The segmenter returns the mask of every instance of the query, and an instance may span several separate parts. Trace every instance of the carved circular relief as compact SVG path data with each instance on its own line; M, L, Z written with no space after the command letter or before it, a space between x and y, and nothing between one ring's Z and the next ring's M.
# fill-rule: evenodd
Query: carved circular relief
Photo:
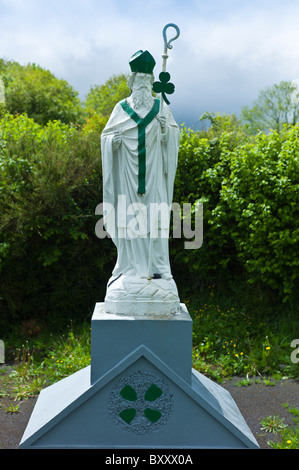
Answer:
M173 405L173 396L168 385L164 379L146 371L138 371L135 373L121 378L113 388L109 396L108 410L114 422L124 430L130 431L139 434L144 434L161 429L166 423L172 413Z

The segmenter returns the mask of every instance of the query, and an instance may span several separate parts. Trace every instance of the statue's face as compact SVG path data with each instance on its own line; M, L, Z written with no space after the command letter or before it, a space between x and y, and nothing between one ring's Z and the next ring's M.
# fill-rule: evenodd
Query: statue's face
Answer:
M137 73L134 79L133 85L133 89L132 91L143 89L150 89L151 87L152 78L150 74L141 73Z

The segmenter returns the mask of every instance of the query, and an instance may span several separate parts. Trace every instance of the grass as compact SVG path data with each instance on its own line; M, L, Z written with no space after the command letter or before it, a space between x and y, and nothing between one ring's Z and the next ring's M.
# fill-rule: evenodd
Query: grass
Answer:
M260 423L261 425L261 430L266 432L269 433L273 433L275 434L282 431L282 430L288 426L284 422L284 418L280 418L277 414L273 416L269 416L262 419Z
M20 412L19 411L19 404L14 404L12 402L9 406L5 407L4 408L6 413L10 413L11 414Z
M9 392L13 396L15 400L19 400L37 396L43 388L54 383L83 368L90 364L90 325L84 323L74 331L72 326L68 329L67 333L60 335L45 334L43 343L39 338L33 338L24 342L20 347L16 348L14 356L14 364L13 369L10 373L6 382L2 384L1 393L3 396Z
M293 416L294 426L289 426L284 423L284 418L280 418L278 415L270 416L263 418L260 423L261 425L261 430L272 435L274 439L269 440L268 443L269 447L276 449L299 449L299 409L291 407L287 404L283 404Z
M232 307L228 308L211 301L204 304L200 307L191 301L185 300L193 321L193 367L220 382L232 376L244 376L248 379L251 376L273 377L275 379L279 379L283 376L299 378L299 365L292 362L291 357L292 349L290 345L292 340L298 336L299 326L298 318L291 318L286 315L259 318L255 315L246 313L243 309Z

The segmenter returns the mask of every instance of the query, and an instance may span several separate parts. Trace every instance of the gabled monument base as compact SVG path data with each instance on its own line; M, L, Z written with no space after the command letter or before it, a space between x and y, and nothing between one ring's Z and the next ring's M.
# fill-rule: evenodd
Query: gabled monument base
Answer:
M192 321L183 303L180 312L170 318L125 317L105 314L102 303L98 303L92 318L91 365L45 389L41 392L20 444L20 448L42 449L77 448L132 449L168 448L186 449L197 448L258 448L258 444L228 391L193 369L191 364L192 350Z

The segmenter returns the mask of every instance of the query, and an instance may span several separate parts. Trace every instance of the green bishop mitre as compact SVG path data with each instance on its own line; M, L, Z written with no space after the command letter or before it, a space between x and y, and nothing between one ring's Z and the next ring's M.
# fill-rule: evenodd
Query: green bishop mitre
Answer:
M156 63L153 57L147 50L145 51L139 50L130 58L129 63L132 72L134 72L150 74L152 73Z

